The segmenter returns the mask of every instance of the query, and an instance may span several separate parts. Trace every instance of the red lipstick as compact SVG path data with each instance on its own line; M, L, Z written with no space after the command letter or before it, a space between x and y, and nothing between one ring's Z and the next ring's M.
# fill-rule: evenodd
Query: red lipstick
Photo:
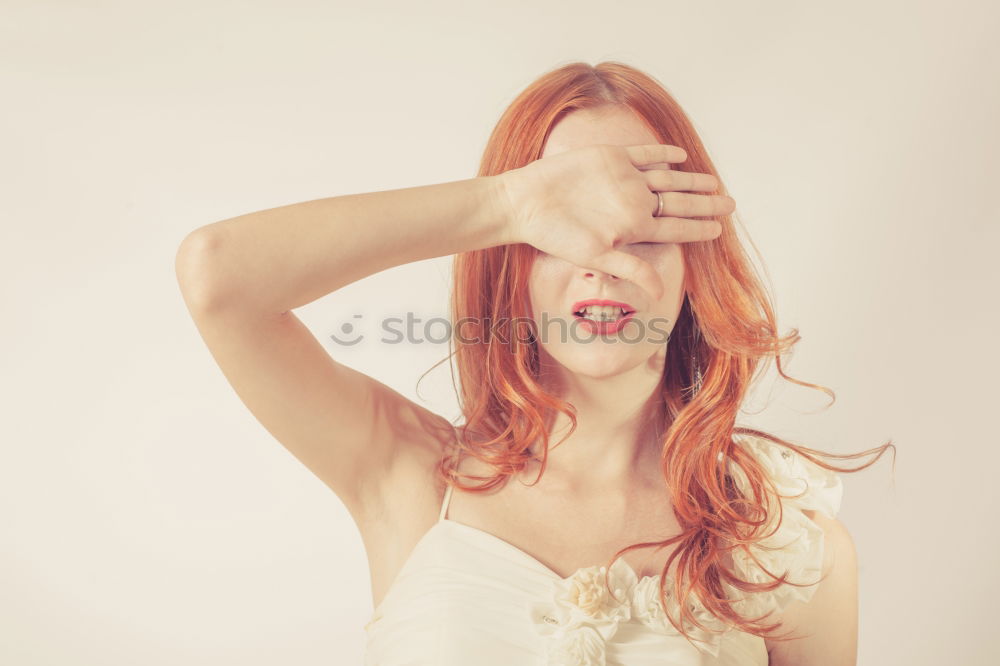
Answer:
M574 314L581 312L583 308L589 305L608 306L617 306L622 308L626 314L631 314L636 311L633 307L626 303L618 301L601 299L587 299L576 303L571 307Z
M626 303L612 300L596 299L589 299L573 304L573 315L583 328L590 333L602 335L614 334L621 330L635 312L634 308ZM582 311L589 305L619 307L625 312L619 319L611 321L596 321L582 316Z

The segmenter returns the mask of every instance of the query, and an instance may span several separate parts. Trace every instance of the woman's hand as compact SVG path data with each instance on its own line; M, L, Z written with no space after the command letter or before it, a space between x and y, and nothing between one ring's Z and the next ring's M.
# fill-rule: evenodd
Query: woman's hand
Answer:
M506 196L512 238L580 266L590 268L633 281L657 300L663 295L661 281L652 266L632 254L618 249L620 245L645 242L672 243L712 240L721 233L721 223L715 220L697 220L688 218L724 215L735 211L735 201L728 196L687 193L714 191L720 184L712 174L693 173L650 167L656 164L683 162L688 156L682 148L663 144L630 146L594 145L551 155L498 175L499 188ZM664 205L659 216L655 217L658 190Z

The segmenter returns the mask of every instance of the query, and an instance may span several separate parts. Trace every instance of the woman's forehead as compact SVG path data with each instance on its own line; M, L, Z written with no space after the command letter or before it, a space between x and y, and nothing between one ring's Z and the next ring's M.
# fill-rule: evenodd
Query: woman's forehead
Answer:
M563 117L551 130L543 148L542 157L547 156L586 146L599 144L627 146L659 142L646 126L630 111L619 109L611 111L597 111L590 109L580 109L572 112Z

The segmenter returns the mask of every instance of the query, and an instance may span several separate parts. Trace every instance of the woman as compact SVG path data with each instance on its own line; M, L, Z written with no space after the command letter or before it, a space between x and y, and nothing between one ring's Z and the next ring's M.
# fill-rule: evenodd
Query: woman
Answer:
M177 275L193 318L217 362L245 404L271 433L340 497L359 526L369 559L375 610L368 625L367 664L854 664L857 638L857 574L852 538L836 517L841 481L814 451L734 424L736 413L762 358L788 350L799 336L778 337L772 309L736 237L730 216L735 210L686 114L656 81L623 64L575 64L548 73L517 97L493 132L477 179L329 198L252 213L202 227L186 237L177 255ZM455 253L453 312L464 424L457 427L380 383L331 359L291 310L387 267Z

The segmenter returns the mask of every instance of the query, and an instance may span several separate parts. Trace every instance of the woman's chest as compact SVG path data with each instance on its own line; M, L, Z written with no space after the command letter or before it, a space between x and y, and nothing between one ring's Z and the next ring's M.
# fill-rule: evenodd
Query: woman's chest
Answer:
M621 556L640 577L660 575L678 542L656 549L664 541L678 537L682 532L666 493L643 493L635 491L596 491L583 497L552 491L533 492L516 489L489 495L453 491L447 514L449 519L494 535L535 558L561 577L567 577L582 568L604 565L622 549L635 544L648 544L627 552Z

